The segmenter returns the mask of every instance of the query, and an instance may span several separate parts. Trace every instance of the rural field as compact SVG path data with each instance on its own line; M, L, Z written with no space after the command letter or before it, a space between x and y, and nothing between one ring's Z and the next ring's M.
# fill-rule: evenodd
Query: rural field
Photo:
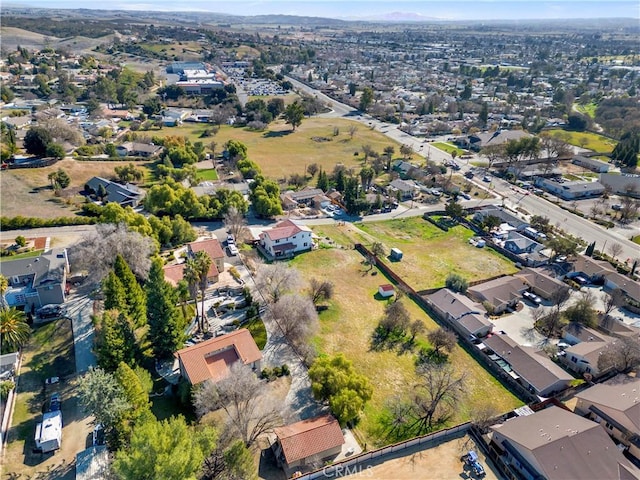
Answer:
M30 217L52 218L62 216L72 216L77 212L76 203L80 204L85 200L77 194L82 191L87 181L94 176L101 176L109 179L114 176L114 167L127 164L123 162L93 161L78 161L68 158L48 167L38 168L5 170L0 173L0 207L3 216L13 217L19 215ZM63 193L61 197L56 197L50 186L50 182L47 177L49 173L56 171L60 168L64 170L70 175L71 184ZM137 162L137 166L143 166L144 162Z
M383 243L387 253L394 247L399 248L404 254L403 260L392 264L392 269L416 290L443 287L447 276L451 273L458 273L469 281L480 280L503 274L510 274L517 271L512 262L490 249L479 249L468 243L474 233L462 226L457 226L445 232L420 217L413 217L382 222L358 223L356 229L349 230L341 229L339 241L344 244L359 242L369 246L376 241ZM332 236L332 227L317 227L320 236Z
M296 257L291 264L300 271L306 279L314 278L330 280L335 285L335 295L330 308L320 314L321 328L315 339L315 343L320 353L327 354L344 353L353 363L357 371L367 376L374 387L373 399L368 403L356 431L362 442L366 442L369 447L386 444L388 440L380 426L380 417L384 415L386 403L397 396L408 396L416 382L414 355L386 349L372 350L370 342L372 334L383 314L386 300L376 300L378 285L389 282L381 273L363 264L363 257L351 248L324 248ZM466 376L466 396L464 401L458 405L450 424L455 424L468 420L474 410L491 402L499 412L507 412L522 403L510 393L461 348L457 346L449 357L457 372ZM404 297L401 301L405 303L412 319L422 319L428 331L436 329L439 325L414 303ZM340 245L353 234L345 231L348 226L338 227L335 236L327 229L314 229L315 233L333 238ZM417 343L426 345L426 340L418 336Z
M75 359L73 349L73 337L69 320L62 319L36 328L29 342L23 352L23 361L20 374L16 404L3 461L6 471L17 475L9 478L42 478L69 480L75 479L74 465L76 453L86 448L87 437L91 431L90 419L79 414L81 410L75 395L76 381L74 377L75 367ZM41 416L45 403L53 392L59 392L62 402L63 423L62 446L55 454L45 454L33 453L35 427ZM60 376L61 382L53 386L45 387L44 380L52 375Z
M342 163L348 167L361 165L363 160L362 145L370 145L374 151L381 153L386 146L393 145L399 157L399 145L382 134L358 124L358 129L351 139L347 128L355 122L343 119L305 118L300 126L293 132L290 126L280 120L271 124L268 131L262 132L251 131L240 127L223 126L215 136L202 138L202 134L212 127L205 124L197 125L184 125L177 127L168 127L147 132L149 136L187 136L192 142L201 141L208 146L212 141L216 143L216 152L221 152L224 144L229 140L237 140L247 145L248 157L259 165L266 177L281 179L295 173L303 174L307 165L315 163L330 172L336 164ZM334 136L334 128L339 128L339 136Z

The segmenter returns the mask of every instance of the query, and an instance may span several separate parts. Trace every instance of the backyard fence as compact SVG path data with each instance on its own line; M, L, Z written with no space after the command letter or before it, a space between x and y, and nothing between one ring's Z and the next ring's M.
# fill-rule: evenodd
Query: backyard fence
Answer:
M462 435L468 433L471 427L471 423L467 422L456 426L433 433L417 437L374 450L369 451L353 457L305 474L297 478L297 480L311 480L325 477L328 478L338 478L344 475L348 475L358 471L358 467L368 462L374 464L382 463L386 460L385 456L390 456L409 448L420 445L429 444L432 446L444 442Z

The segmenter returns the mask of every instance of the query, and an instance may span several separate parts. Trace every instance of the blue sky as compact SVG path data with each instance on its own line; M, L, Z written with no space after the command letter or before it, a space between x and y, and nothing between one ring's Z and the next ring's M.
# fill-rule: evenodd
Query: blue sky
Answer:
M599 0L558 0L554 1L532 0L513 0L509 1L495 0L460 1L424 0L348 0L344 1L325 0L255 0L190 0L185 2L173 0L111 0L107 3L93 4L84 0L9 0L5 4L58 8L103 8L129 10L166 11L183 10L196 10L243 15L282 14L330 17L331 18L354 18L388 14L395 12L419 14L426 17L451 20L531 19L586 18L608 18L615 17L640 18L640 1L634 0L603 1Z

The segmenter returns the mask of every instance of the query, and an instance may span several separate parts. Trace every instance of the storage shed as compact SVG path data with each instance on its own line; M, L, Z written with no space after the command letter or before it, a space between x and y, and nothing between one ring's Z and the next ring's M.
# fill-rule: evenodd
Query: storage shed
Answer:
M403 252L399 249L397 248L391 248L390 255L391 260L395 261L399 261L401 260L403 256Z
M389 284L384 284L379 286L378 291L378 292L383 298L387 298L393 296L395 292L393 285Z

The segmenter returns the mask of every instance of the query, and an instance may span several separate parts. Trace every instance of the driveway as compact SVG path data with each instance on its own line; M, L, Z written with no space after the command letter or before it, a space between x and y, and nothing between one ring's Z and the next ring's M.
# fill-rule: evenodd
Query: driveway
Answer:
M89 298L90 286L85 286L70 295L65 303L66 311L66 316L71 319L74 338L74 344L76 367L76 373L80 375L88 371L89 368L97 365L96 357L93 351L94 335L94 330L92 321L93 309L93 299Z
M542 335L533 329L534 321L532 313L535 309L545 308L542 306L535 307L523 301L519 303L522 306L521 310L515 312L495 319L490 319L494 326L494 331L504 331L518 344L524 346L541 347L548 342L547 338Z

